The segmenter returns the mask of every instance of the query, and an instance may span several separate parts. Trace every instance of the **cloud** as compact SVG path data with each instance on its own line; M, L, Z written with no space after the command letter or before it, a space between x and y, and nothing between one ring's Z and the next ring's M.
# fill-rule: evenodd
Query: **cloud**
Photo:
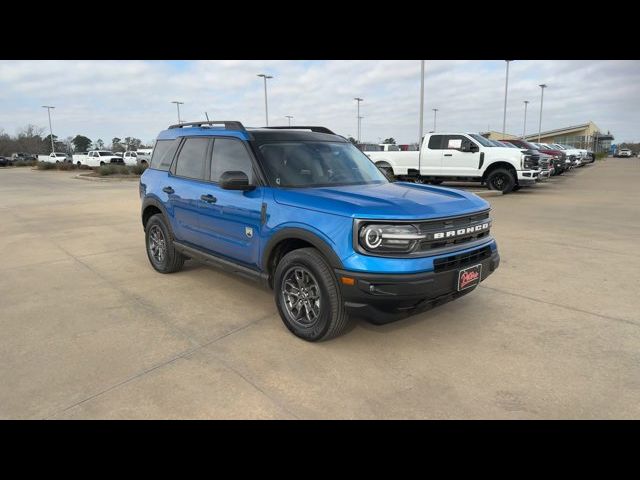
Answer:
M281 61L246 60L234 61L4 61L0 62L0 129L11 132L28 123L47 126L46 112L40 105L56 105L52 113L55 133L61 137L82 134L93 139L132 136L148 141L178 118L172 100L182 100L181 117L188 121L204 119L206 111L212 119L237 119L249 126L264 125L264 87L258 72L274 75L268 82L269 117L271 125L287 125L286 115L294 115L294 123L324 125L343 135L356 135L356 96L364 98L361 107L363 140L374 141L391 136L402 143L414 142L418 136L420 73L420 61ZM523 128L524 100L528 100L527 132L537 132L540 101L540 83L546 83L542 126L544 130L593 121L604 130L611 130L617 141L640 140L640 61L515 61L510 64L509 92L507 110L507 131L519 135ZM502 130L505 70L505 61L426 61L425 84L425 131L433 129L433 108L438 108L437 130L462 131Z

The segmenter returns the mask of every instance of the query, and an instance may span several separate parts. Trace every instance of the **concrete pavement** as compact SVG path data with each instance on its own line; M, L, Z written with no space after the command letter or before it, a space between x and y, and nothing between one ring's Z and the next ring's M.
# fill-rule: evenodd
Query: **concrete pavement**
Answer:
M32 171L24 168L0 169L0 418L640 418L640 301L636 279L640 260L640 159L608 159L513 194L488 198L493 208L494 228L502 259L500 269L470 295L420 315L381 327L358 321L346 335L326 343L310 344L293 337L279 319L271 293L244 279L189 261L180 273L160 276L148 265L140 221L137 182L85 182L73 178L73 172Z

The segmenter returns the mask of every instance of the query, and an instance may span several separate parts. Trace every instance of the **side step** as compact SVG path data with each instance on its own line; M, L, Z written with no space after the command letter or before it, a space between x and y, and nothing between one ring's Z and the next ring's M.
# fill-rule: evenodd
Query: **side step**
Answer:
M268 286L268 275L264 273L252 269L223 258L203 252L200 250L174 241L174 246L178 251L186 256L198 261L244 277L256 282L262 283Z

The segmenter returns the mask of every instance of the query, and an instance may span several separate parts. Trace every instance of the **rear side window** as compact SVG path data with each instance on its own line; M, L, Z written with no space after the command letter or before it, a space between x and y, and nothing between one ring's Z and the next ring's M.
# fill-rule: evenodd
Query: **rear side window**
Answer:
M184 143L177 158L177 164L175 170L175 175L195 179L204 179L205 158L209 143L209 138L187 138Z
M243 172L247 175L250 184L253 184L254 177L251 158L248 151L241 141L224 138L216 138L214 142L210 176L210 180L214 182L219 182L220 176L227 171L239 171Z
M155 145L151 162L150 168L168 171L178 146L180 140L158 140Z

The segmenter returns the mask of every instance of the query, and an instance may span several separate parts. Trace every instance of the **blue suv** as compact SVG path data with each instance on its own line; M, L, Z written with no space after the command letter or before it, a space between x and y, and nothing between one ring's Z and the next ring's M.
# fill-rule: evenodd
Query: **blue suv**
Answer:
M276 306L285 325L292 333L308 341L326 340L344 332L352 315L379 324L420 312L470 292L499 266L498 248L490 233L489 203L471 193L439 187L391 181L355 145L324 127L309 126L246 128L237 120L174 124L158 135L149 168L141 176L142 219L149 262L160 273L177 272L189 258L229 270L259 281L274 290Z

